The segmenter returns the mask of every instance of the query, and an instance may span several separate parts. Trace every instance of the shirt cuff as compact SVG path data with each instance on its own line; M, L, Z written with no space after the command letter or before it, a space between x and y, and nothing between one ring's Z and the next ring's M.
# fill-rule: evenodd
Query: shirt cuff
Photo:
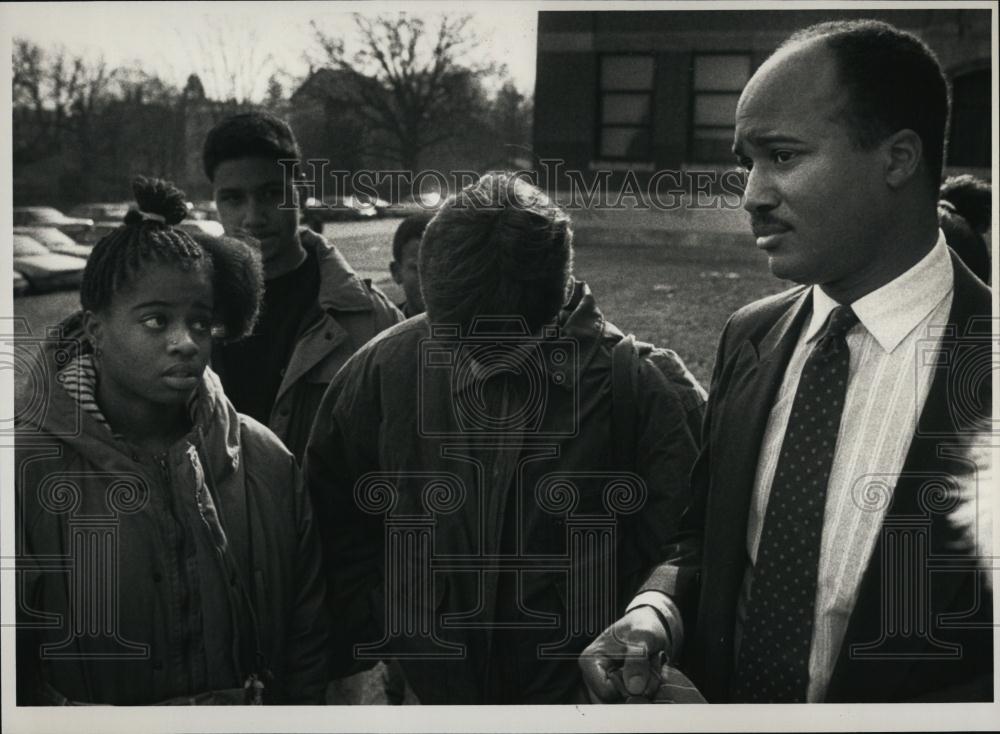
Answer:
M684 635L682 622L680 613L676 605L668 595L659 591L650 590L639 593L631 602L626 609L626 613L640 607L647 606L652 608L661 616L661 621L665 622L665 630L669 638L670 653L668 657L668 661L678 658L682 649Z

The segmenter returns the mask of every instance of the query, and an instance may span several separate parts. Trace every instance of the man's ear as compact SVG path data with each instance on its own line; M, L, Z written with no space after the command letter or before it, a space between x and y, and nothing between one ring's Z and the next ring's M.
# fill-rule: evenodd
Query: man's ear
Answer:
M394 282L398 284L402 284L403 279L400 270L400 264L394 260L391 261L389 266L391 275Z
M87 310L83 312L82 319L82 328L87 340L96 353L103 337L103 322L101 318L92 311Z
M886 156L885 179L889 187L893 189L899 189L908 183L919 171L923 156L922 140L917 133L909 129L903 129L888 137L882 144Z

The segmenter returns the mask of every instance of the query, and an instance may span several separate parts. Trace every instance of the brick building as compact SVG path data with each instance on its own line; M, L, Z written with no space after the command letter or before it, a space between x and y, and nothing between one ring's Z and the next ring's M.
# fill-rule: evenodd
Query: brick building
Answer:
M630 170L640 175L657 170L701 170L732 166L733 115L740 91L752 73L786 36L796 29L825 20L868 17L884 20L919 35L937 52L952 86L954 100L948 166L990 176L991 88L990 11L970 9L913 10L760 10L539 12L534 141L536 158L562 159L569 170Z

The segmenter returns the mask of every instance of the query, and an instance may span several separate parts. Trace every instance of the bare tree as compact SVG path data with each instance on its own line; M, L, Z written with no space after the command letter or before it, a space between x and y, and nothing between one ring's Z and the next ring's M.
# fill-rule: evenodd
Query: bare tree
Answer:
M187 73L197 73L203 82L208 97L242 105L246 105L264 96L268 80L277 70L273 54L262 52L263 46L255 28L244 22L239 21L222 23L215 19L206 18L196 25L177 31L178 41L187 54L192 68L183 71Z
M13 56L12 97L15 125L19 129L15 139L15 157L38 158L58 152L66 144L80 145L86 149L90 142L88 136L95 114L109 98L116 71L109 69L102 57L92 62L79 55L71 56L61 47L47 53L38 45L24 39L15 39Z
M435 27L429 27L422 19L403 13L369 17L355 12L353 18L360 43L360 49L350 55L342 38L323 31L314 20L312 25L325 64L340 72L337 87L326 92L336 97L347 114L357 115L366 129L372 133L371 139L357 143L376 153L382 147L390 160L409 170L415 170L427 149L452 137L481 107L483 99L481 81L497 73L496 66L472 63L467 59L479 41L469 27L470 16L455 17L442 15Z
M169 141L173 132L169 113L177 92L156 76L135 68L110 68L102 58L94 60L70 54L60 47L48 52L30 41L15 39L13 59L12 124L15 178L22 182L17 191L19 198L30 199L45 196L46 200L79 201L110 189L120 189L133 169L161 175L169 172ZM27 189L19 176L33 164L44 160L48 186L43 183L37 168Z

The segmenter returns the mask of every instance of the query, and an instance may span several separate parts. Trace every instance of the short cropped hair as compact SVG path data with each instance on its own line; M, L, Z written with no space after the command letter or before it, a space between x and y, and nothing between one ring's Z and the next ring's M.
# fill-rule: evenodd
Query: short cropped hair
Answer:
M991 225L991 187L990 183L969 174L947 177L940 189L940 198L951 203L954 207L955 211L965 219L976 232L983 234L989 230Z
M819 38L833 52L841 81L848 91L849 99L844 115L855 144L863 150L871 149L900 129L911 129L919 135L923 148L923 155L935 193L940 183L945 159L946 137L950 106L949 89L941 66L934 52L918 37L884 22L872 20L823 22L795 32L778 49Z
M419 262L421 285L429 320L436 324L456 324L466 333L472 322L479 316L511 316L523 318L530 331L536 333L557 315L563 304L572 266L572 230L569 216L538 188L511 173L493 173L486 175L448 200L429 224L422 238Z
M423 235L426 228L434 215L433 211L422 211L408 215L402 220L393 237L392 254L394 262L400 262L403 255L403 248L405 244L414 239L420 239Z
M213 287L214 315L213 334L225 341L234 341L250 334L256 322L263 291L263 276L259 256L247 245L237 239L199 234L192 235L173 226L183 220L187 212L183 193L167 181L137 177L132 184L138 207L128 212L122 225L98 241L87 260L81 284L80 300L83 310L101 312L110 307L115 295L139 277L145 267L157 264L170 264L185 270L203 269L209 274Z
M299 160L301 156L300 148L291 128L284 120L265 112L249 112L230 116L211 129L206 138L203 150L203 168L209 180L214 180L216 168L225 161L244 158L289 159Z

